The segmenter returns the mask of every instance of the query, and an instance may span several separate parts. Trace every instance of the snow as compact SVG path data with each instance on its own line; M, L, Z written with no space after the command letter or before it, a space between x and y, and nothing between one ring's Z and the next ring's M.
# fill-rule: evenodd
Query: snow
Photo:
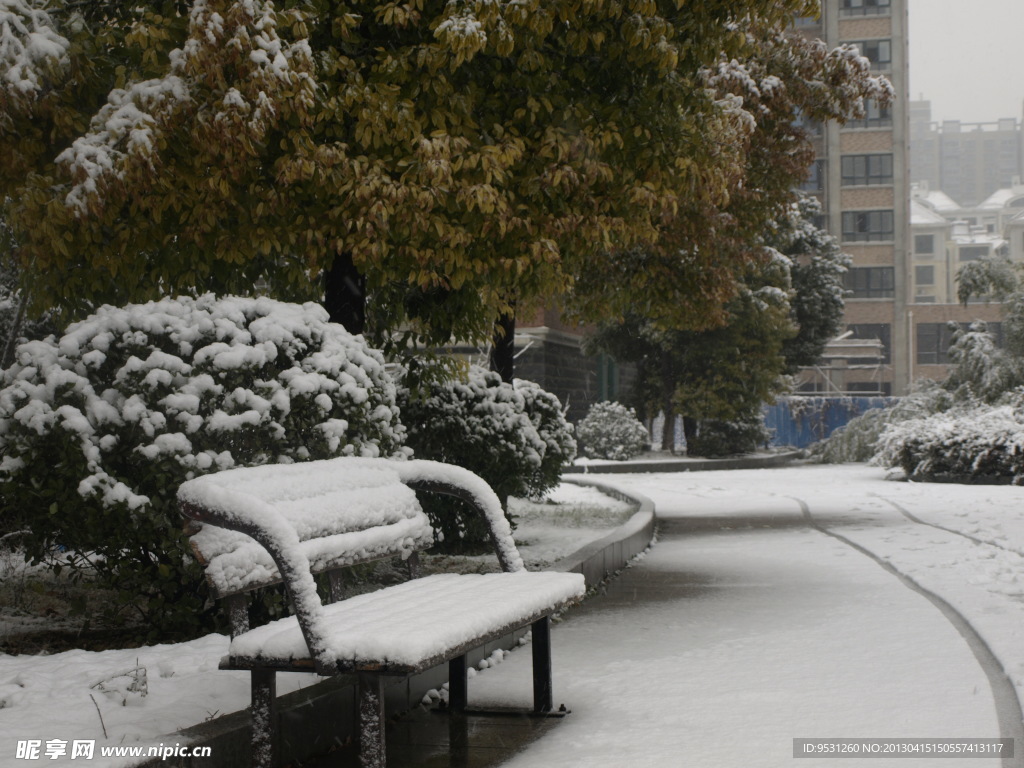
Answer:
M121 308L103 306L87 319L70 326L64 336L20 345L16 362L0 379L0 450L12 459L32 455L34 444L20 436L27 431L40 436L56 430L80 447L86 474L73 480L84 496L95 494L109 505L124 499L136 510L148 503L142 488L130 485L149 480L144 474L124 472L110 451L122 440L138 443L138 430L150 440L136 447L141 458L163 457L179 464L183 473L234 466L239 448L231 443L237 431L257 432L273 441L259 461L283 461L282 457L301 458L305 447L289 444L284 435L300 427L320 431L332 452L347 448L362 455L380 455L381 440L399 446L405 439L399 420L393 384L386 375L382 356L328 321L326 312L316 304L287 304L267 299L219 298L208 295L197 298L176 298ZM301 405L308 398L315 401L315 422L303 418ZM20 467L8 461L2 470L15 475ZM113 371L104 373L96 366L100 356ZM348 420L361 424L350 432ZM208 451L212 439L219 451Z
M55 159L70 172L72 183L64 203L81 217L100 204L105 190L131 174L158 168L161 141L176 123L196 120L202 105L192 97L216 66L224 67L211 52L223 49L251 49L247 58L252 66L234 75L237 87L226 87L219 101L220 110L208 117L213 124L232 122L232 118L241 114L254 138L262 139L272 119L276 118L284 89L295 87L293 99L310 103L314 86L310 72L313 54L306 39L285 45L276 33L274 4L268 0L239 0L228 5L225 17L209 8L208 0L194 0L189 17L189 37L181 48L170 51L164 75L111 90L107 101L92 118L89 130ZM38 60L45 56L54 60L69 44L51 29L48 15L34 10L35 31L30 33L15 26L16 34L8 34L6 22L28 13L23 0L0 0L0 74L23 90L38 90ZM18 51L19 37L30 40L24 51Z
M961 634L930 601L877 564L875 557L951 604L987 644L1020 696L1024 693L1024 508L1021 487L921 484L888 479L885 470L863 464L776 469L613 476L608 482L652 496L665 525L659 542L599 596L566 613L553 632L555 702L568 704L573 713L514 759L507 766L677 766L682 756L693 766L790 766L793 739L822 737L991 738L1002 736L991 682ZM90 693L97 699L113 743L169 743L166 733L248 705L248 674L214 670L229 641L212 635L186 644L100 653L70 652L48 657L0 657L0 729L8 736L0 750L0 768L17 768L12 739L103 738ZM514 652L475 675L470 688L471 704L529 702L529 653ZM129 693L123 672L145 666L148 696ZM314 682L310 675L280 675L281 692ZM115 693L102 696L89 686L103 679ZM911 763L881 759L871 765L898 768ZM643 597L652 584L662 589Z
M3 768L22 768L30 763L16 758L16 740L93 739L97 741L96 765L131 765L133 760L99 761L99 745L153 745L181 741L172 735L179 729L248 706L250 683L248 673L218 671L218 664L227 647L227 639L220 635L211 635L185 643L103 652L70 651L50 656L0 656L0 730L3 734L0 763ZM123 695L105 694L92 686L121 677L125 671L140 668L146 671L147 695L125 691ZM316 678L306 675L287 675L278 682L279 695L316 683ZM45 763L73 765L77 762L65 758ZM102 736L104 727L110 738Z
M682 756L693 766L791 766L793 738L885 738L998 738L1001 734L989 681L957 629L927 600L848 545L807 525L798 498L806 503L815 522L852 540L951 601L982 634L1020 689L1023 655L1019 640L1024 603L1005 594L1006 569L986 568L987 554L972 541L914 523L897 512L890 501L911 503L922 519L982 526L1015 518L1016 547L1024 549L1024 521L1018 490L923 485L886 481L884 470L856 465L768 470L615 476L614 484L651 496L666 524L659 542L598 600L569 613L554 631L555 700L573 709L568 718L505 765L612 768L619 765L676 766ZM505 705L529 701L528 654L514 653L503 664L476 676L470 688L471 706ZM971 511L980 505L991 511L980 520ZM882 759L872 764L896 767L907 763ZM652 583L664 588L645 596Z
M0 0L0 81L23 94L35 94L44 88L49 75L57 71L66 63L70 42L57 32L55 24L45 9L46 3L17 0Z
M230 520L264 523L282 533L281 547L296 546L299 555L319 571L327 566L348 564L400 552L409 553L432 545L433 531L414 494L386 460L343 458L330 460L241 468L197 478L180 486L178 499L216 512ZM218 596L251 589L277 577L277 568L264 548L244 534L205 524L191 539L207 564L206 574Z
M323 608L325 624L330 627L324 640L328 657L344 662L384 663L422 669L426 661L437 659L477 638L523 625L552 607L582 598L585 590L583 575L573 573L523 572L490 574L439 574L409 581L381 591L359 595ZM290 660L311 658L295 617L276 621L233 638L229 652L230 657L258 657Z
M547 608L578 598L584 593L584 578L577 574L527 573L498 498L484 481L466 469L434 462L344 458L243 468L197 477L179 486L178 500L203 513L199 519L223 525L230 531L207 524L192 538L205 563L215 593L222 596L265 584L276 577L276 565L286 575L297 616L277 621L232 639L231 656L307 659L315 653L318 670L333 670L339 661L382 658L411 668L494 631L523 624ZM433 531L408 482L439 484L468 493L487 517L504 574L438 575L332 605L322 606L310 568L349 564L426 548L433 543ZM234 535L239 530L251 534L256 541Z

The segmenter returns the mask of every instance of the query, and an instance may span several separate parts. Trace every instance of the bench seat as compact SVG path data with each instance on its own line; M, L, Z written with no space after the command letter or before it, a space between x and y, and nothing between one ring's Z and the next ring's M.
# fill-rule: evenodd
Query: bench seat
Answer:
M322 641L339 672L374 670L386 674L409 674L422 671L491 639L496 639L582 597L585 590L582 575L573 573L519 571L512 573L474 574L436 574L323 606L327 636ZM269 623L233 638L223 669L250 669L254 666L308 670L314 663L295 616Z

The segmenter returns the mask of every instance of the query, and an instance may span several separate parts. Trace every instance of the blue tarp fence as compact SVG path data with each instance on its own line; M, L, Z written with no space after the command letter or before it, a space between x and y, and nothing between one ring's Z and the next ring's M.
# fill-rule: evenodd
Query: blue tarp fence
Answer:
M775 405L765 406L765 424L772 433L771 446L791 446L797 448L804 448L827 437L835 430L845 425L853 418L871 409L888 407L895 402L895 398L887 397L792 396L779 399Z

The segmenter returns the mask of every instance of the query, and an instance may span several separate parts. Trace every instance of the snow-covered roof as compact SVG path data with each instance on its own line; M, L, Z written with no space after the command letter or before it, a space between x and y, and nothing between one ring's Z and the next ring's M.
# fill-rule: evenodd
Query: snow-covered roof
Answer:
M1006 240L997 234L980 233L965 235L953 235L952 240L960 246L981 245L990 246L993 250L997 250L1007 244Z
M941 190L930 190L918 196L917 200L933 210L942 213L954 213L963 207Z
M1005 208L1014 199L1020 197L1024 197L1024 187L1016 186L1017 187L1000 189L993 193L978 206L979 209L992 210L997 210Z
M911 200L911 226L948 226L948 222L940 215L933 210L917 200Z

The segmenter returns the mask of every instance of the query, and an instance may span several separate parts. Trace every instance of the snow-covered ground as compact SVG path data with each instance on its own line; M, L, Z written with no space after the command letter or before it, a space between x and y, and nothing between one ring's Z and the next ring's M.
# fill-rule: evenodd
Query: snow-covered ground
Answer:
M1021 695L1024 681L1024 488L910 484L887 479L883 469L849 465L608 477L608 482L652 496L665 524L661 541L601 595L569 613L554 631L556 701L567 701L574 713L513 761L512 766L765 766L790 765L794 738L993 738L1005 735L1007 706L977 650L939 607L879 563L883 563L948 603L984 640ZM248 680L244 674L214 671L227 640L213 635L182 646L99 653L72 652L48 657L0 657L0 768L27 765L15 755L17 740L97 739L104 743L168 744L174 730L248 705ZM469 688L475 702L528 702L528 653L513 653L474 678ZM943 767L979 765L974 758L942 759ZM846 760L803 760L795 765L843 766ZM147 697L137 690L138 667L146 668ZM881 759L875 766L931 765ZM282 676L282 685L309 683L300 676ZM523 522L516 538L530 538L529 523ZM99 713L110 738L103 742Z
M96 740L93 765L103 765L98 750L104 745L175 746L174 732L248 706L250 691L249 673L218 671L219 660L227 651L228 637L213 634L187 643L101 652L71 651L50 656L0 655L0 768L31 765L18 756L18 742L40 741L40 757L50 764L83 762L71 757L74 740ZM633 505L608 497L594 489L565 484L549 494L546 504L513 499L512 511L517 517L516 539L523 557L531 569L549 564L615 528L632 514ZM312 675L280 675L277 692L283 694L317 682ZM46 755L47 741L68 752L51 761ZM38 621L27 624L21 616L7 619L12 626L37 628ZM134 761L110 758L109 765L127 765Z
M1024 609L1020 555L1024 552L1024 489L912 484L887 480L884 470L850 465L747 471L615 476L611 482L652 496L664 524L660 542L601 596L569 615L554 633L556 700L572 707L573 714L507 765L512 768L537 765L608 768L615 766L792 766L794 738L992 738L1017 735L1015 765L1021 764L1019 709L1009 685L992 685L1001 662L1020 692L1024 678ZM470 689L479 705L529 702L527 655L519 653L476 677ZM945 612L878 562L885 563L947 601L981 634L999 661L985 664ZM978 766L974 756L909 763L919 765ZM843 766L847 760L818 758L794 764ZM878 758L871 765L906 766L905 759ZM919 520L968 534L971 538L910 520L900 507Z

